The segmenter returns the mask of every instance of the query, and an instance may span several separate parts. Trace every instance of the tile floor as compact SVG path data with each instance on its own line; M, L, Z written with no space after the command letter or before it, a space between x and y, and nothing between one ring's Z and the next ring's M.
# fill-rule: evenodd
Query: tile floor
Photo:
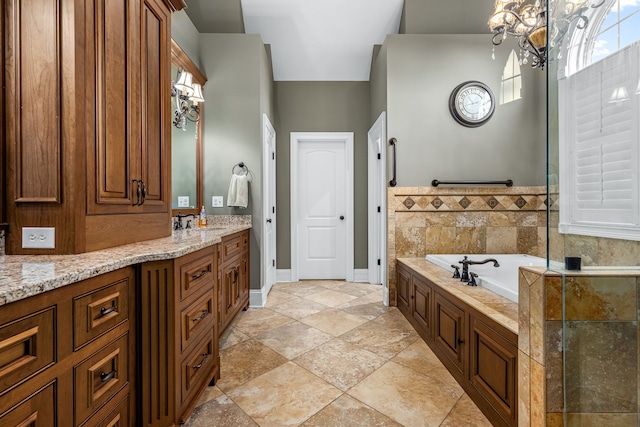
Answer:
M365 426L416 426L482 427L491 425L398 310L383 306L380 286L340 281L303 281L305 282L276 284L269 294L266 308L243 311L220 340L221 377L216 385L207 389L185 427L300 426L310 427Z

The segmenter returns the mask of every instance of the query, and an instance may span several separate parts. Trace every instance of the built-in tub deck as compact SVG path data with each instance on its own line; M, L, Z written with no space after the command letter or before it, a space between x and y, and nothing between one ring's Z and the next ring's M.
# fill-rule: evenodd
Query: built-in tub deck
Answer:
M448 270L422 258L398 258L397 262L396 293L398 308L479 408L495 426L517 427L518 397L518 304L481 286L468 286L465 282L452 278L452 270Z
M396 260L432 282L439 287L469 305L514 333L518 334L518 304L506 298L480 286L472 287L457 279L452 278L452 272L436 265L422 258L400 258Z

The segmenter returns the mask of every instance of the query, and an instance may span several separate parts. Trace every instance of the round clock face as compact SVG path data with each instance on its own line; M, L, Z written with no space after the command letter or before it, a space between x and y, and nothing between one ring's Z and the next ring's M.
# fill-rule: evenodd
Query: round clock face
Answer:
M470 81L461 84L452 91L449 102L449 106L452 116L461 124L468 127L476 127L482 125L491 118L495 108L495 104L493 94L489 88L483 83L474 81Z

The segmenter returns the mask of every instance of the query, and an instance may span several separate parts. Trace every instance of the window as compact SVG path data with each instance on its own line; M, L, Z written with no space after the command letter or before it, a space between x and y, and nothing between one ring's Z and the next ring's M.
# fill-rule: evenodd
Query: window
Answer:
M520 67L515 50L512 50L508 58L504 68L501 83L500 98L499 103L502 105L516 100L521 99L522 80Z

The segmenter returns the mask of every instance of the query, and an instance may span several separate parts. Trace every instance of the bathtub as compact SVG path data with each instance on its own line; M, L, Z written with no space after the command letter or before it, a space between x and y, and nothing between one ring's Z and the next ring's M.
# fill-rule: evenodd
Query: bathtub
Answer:
M493 263L489 263L480 265L469 265L469 271L478 274L478 278L476 278L478 285L490 290L515 302L518 302L518 268L521 266L546 266L546 259L528 255L518 254L475 254L473 255L467 255L470 260L481 261L487 258L494 258L499 262L500 267L494 267ZM463 260L464 254L439 254L435 255L427 255L425 259L453 273L452 265L462 266L457 262Z

